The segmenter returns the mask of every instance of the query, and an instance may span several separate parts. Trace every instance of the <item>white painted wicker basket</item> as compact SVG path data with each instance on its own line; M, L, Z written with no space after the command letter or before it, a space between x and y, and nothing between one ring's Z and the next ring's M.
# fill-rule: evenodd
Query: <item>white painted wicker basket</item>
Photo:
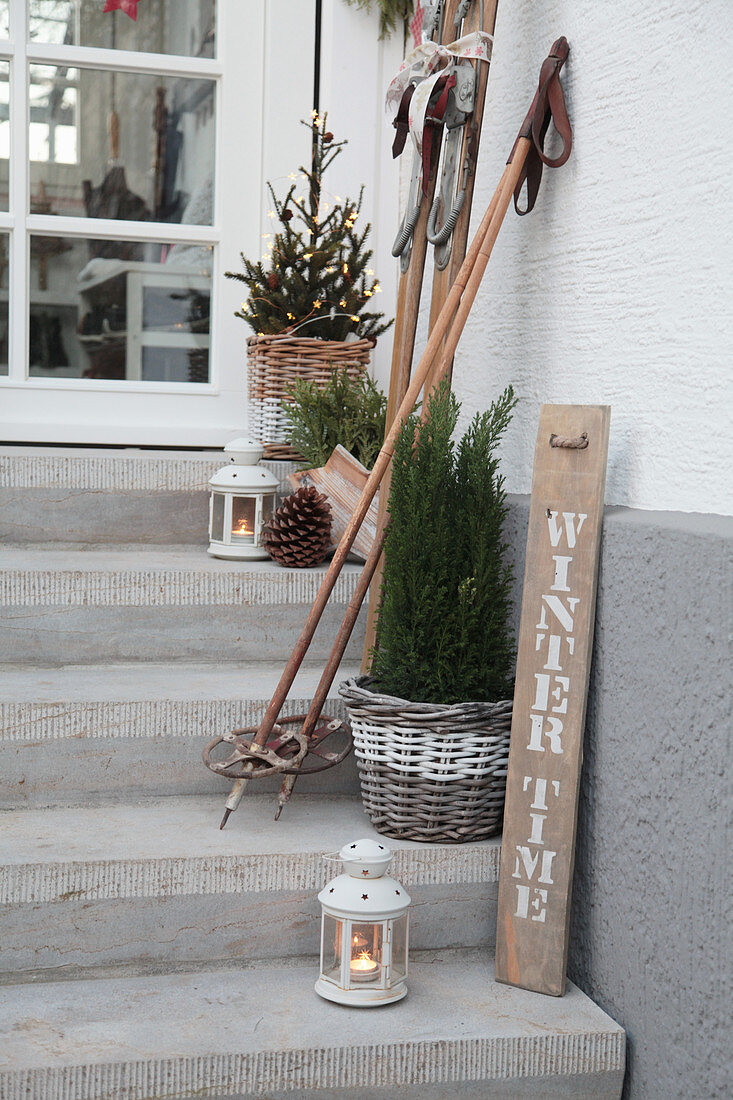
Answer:
M481 840L498 832L502 824L512 710L511 699L494 703L472 702L445 706L412 702L370 691L367 676L342 682L338 689L349 715L360 776L363 805L377 831L389 837L447 843Z

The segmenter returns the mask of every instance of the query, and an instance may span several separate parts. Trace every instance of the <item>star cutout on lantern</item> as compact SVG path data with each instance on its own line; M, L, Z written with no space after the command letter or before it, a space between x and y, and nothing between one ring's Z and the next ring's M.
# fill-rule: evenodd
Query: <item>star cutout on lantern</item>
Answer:
M366 894L362 894L362 900L368 900L368 895Z
M366 877L367 875L368 877L369 872L367 869L363 869L362 871L362 875Z
M105 6L102 12L111 12L116 10L120 10L134 20L137 20L137 8L140 0L106 0Z
M396 895L400 896L400 892L399 889L396 889L395 891Z

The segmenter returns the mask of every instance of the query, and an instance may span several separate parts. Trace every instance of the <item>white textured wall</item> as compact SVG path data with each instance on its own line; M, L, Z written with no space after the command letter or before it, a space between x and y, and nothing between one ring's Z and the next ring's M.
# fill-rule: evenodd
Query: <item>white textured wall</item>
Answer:
M613 4L590 0L500 0L473 215L475 227L491 195L535 87L540 64L556 36L566 35L572 47L564 78L575 142L572 158L561 170L546 170L535 212L521 219L510 210L459 348L454 379L466 413L483 407L511 380L522 400L504 451L508 490L528 493L540 404L545 402L606 403L613 407L606 502L650 509L732 513L731 374L731 201L728 73L733 55L733 3L729 0L619 0Z

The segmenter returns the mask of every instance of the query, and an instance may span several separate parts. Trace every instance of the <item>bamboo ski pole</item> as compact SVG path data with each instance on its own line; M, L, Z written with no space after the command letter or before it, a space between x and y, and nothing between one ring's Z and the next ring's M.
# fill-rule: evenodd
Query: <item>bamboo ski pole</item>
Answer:
M474 300L527 153L523 146L518 146L515 156L518 163L513 172L508 165L487 211L489 217L483 241L477 252L465 290L446 338L438 368L433 376L436 386L449 371L461 332ZM360 610L381 559L386 535L386 521L378 526L374 544L365 563L303 726L302 731L307 737L312 733L324 706L349 641ZM279 818L284 805L290 800L297 776L289 775L283 779L275 819ZM380 491L384 490L392 467L388 467ZM411 409L401 415L402 407L398 413L400 425Z
M386 531L386 500L389 488L389 471L394 444L403 420L413 409L433 361L440 351L444 336L448 337L447 327L460 301L460 293L454 293L479 260L484 235L489 233L498 205L505 200L501 215L502 221L512 195L516 178L505 196L507 177L514 178L508 163L440 315L412 380L392 421L392 425L354 513L328 569L294 650L254 740L259 747L265 744L270 735L311 641L344 562L374 496L381 483L380 506L378 517L377 538L363 569L335 646L317 689L303 729L307 736L314 729L341 661L366 594L381 557ZM229 817L239 806L249 779L242 778L235 781L226 803L220 829L224 828ZM276 819L291 796L296 776L285 776L281 789ZM518 147L515 153L517 179L525 157ZM463 320L463 325L478 288L479 278ZM483 275L491 251L480 268ZM500 222L493 236L492 248L500 227ZM458 331L454 340L456 346L460 335ZM453 352L447 362L452 362Z
M378 528L375 539L347 608L342 624L318 685L303 725L302 733L309 738L316 726L339 668L378 563L381 557L387 532L386 525ZM297 778L297 774L289 774L284 777L278 799L278 806L275 816L275 821L279 819L283 806L290 800Z
M521 179L529 153L538 142L535 132L541 130L535 117L543 88L541 83L515 143L500 181L438 318L356 507L331 561L300 635L253 741L254 745L263 747L270 736L310 644L347 557L376 492L392 459L394 448L403 421L413 410L435 358L440 354L441 366L450 364L515 189ZM316 698L323 705L381 553L382 532L369 556L351 603L306 721L317 721ZM558 39L542 67L541 80L549 61L555 78L567 56L568 48L566 39ZM231 811L232 791L221 826L222 829ZM247 781L243 778L234 785L243 791ZM556 163L564 163L571 147L566 143L567 152ZM545 87L552 77L545 79Z
M364 565L337 637L303 725L302 732L308 737L314 730L341 662L360 610L380 561L386 536L386 515L378 526L374 544ZM464 294L472 287L471 299L462 315L460 304L445 338L445 349L453 342L453 334L457 321L463 327L483 274L523 163L522 149L516 151L521 162L513 173L507 165L465 261L466 266L471 263L471 276L477 267L481 266L481 275L474 281L469 275ZM282 808L290 799L297 776L288 774L283 780L275 820L279 818ZM403 421L412 410L417 399L408 407L409 389L393 421L398 431L388 433L394 442ZM416 371L416 376L424 377L434 360L426 361L427 348ZM439 370L435 376L437 385L453 359L452 351L449 357L443 356ZM384 492L388 488L391 465L388 465L379 492ZM493 237L486 257L479 237L485 229L483 245L488 237ZM455 336L455 348L461 335L458 331Z

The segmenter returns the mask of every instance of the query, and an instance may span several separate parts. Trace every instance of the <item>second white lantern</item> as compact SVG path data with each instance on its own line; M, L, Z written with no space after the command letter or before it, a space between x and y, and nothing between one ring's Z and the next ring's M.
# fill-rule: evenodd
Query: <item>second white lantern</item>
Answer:
M363 839L344 846L339 853L345 872L327 884L318 896L322 907L321 972L315 986L316 992L324 998L343 1004L370 1007L401 1000L407 993L408 920L409 895L398 881L384 874L392 858L391 850L371 839Z

